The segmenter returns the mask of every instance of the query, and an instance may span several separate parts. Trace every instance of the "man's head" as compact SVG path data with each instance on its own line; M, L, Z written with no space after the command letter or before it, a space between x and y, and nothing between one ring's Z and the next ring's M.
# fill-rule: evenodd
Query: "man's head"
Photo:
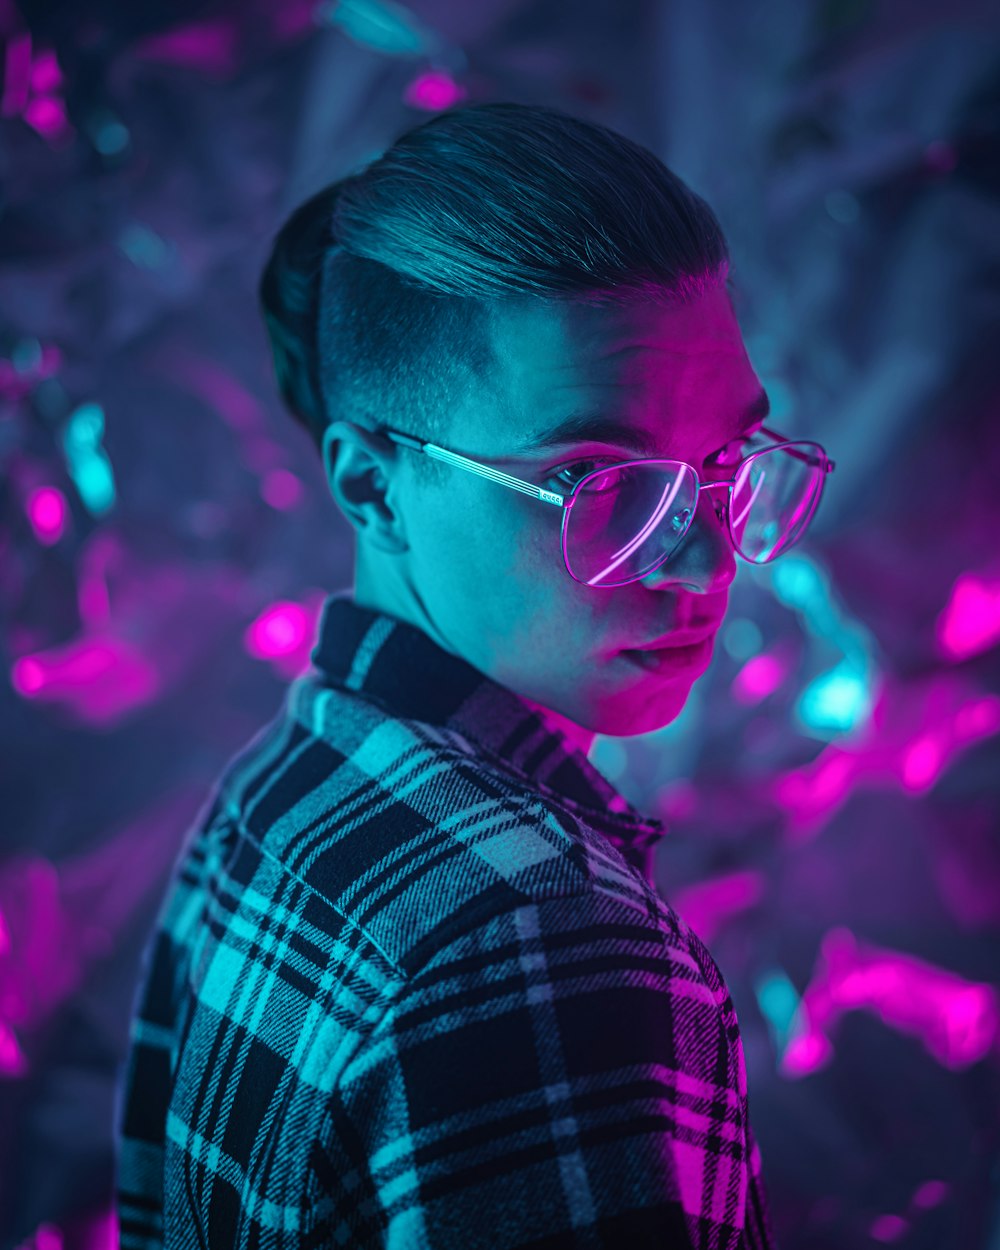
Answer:
M671 636L712 635L721 620L736 565L724 526L703 491L693 526L668 563L640 581L609 590L571 579L560 556L560 510L385 439L380 427L412 434L551 490L569 491L580 462L659 456L687 461L705 481L730 475L761 387L748 359L727 288L728 253L712 210L651 154L615 133L546 109L501 103L455 110L405 134L367 170L328 188L299 211L279 237L261 289L285 401L328 450L325 468L334 498L357 532L356 599L416 624L442 645L544 711L585 748L595 732L623 736L659 729L676 716L710 657L710 646L663 656L655 670L622 653ZM551 442L554 429L579 414L604 418L604 429Z

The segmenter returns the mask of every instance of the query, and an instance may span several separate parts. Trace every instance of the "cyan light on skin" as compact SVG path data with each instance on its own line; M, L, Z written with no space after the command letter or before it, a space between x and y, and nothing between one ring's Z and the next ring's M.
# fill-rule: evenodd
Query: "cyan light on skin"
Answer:
M641 580L621 587L595 588L571 579L561 559L561 510L457 467L444 466L430 483L419 478L414 462L420 453L375 436L350 421L338 420L326 469L334 499L357 530L355 601L413 623L444 648L524 698L586 754L596 734L630 736L659 730L677 716L708 661L693 666L681 658L667 673L640 669L621 653L682 630L718 628L737 566L727 531L710 503L723 492L701 492L696 518L679 548L664 565ZM732 476L733 453L747 429L740 417L762 389L749 358L728 292L723 286L673 310L644 300L611 309L526 301L499 306L491 323L496 375L487 381L470 377L465 393L457 395L447 448L552 490L551 475L574 460L597 456L634 460L638 454L622 444L586 441L531 453L518 450L585 405L645 431L655 440L656 455L688 461L705 481ZM730 468L717 467L712 459L722 452Z

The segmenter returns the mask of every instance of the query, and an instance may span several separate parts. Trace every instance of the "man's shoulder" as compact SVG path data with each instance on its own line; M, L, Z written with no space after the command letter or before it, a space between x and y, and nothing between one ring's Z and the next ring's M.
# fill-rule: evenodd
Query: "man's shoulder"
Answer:
M454 732L423 722L392 717L346 692L307 686L288 701L283 717L237 758L222 780L226 808L238 831L262 861L261 880L273 892L281 879L296 878L338 916L360 927L398 969L412 968L415 954L485 915L512 910L533 901L594 891L619 895L633 910L650 912L650 889L615 847L578 815Z

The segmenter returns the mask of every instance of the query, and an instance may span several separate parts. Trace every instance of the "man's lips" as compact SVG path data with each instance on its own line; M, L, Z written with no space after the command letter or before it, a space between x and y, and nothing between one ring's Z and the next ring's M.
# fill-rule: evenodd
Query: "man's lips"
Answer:
M719 626L717 622L712 628L696 630L679 630L665 636L658 640L628 649L632 651L657 651L694 646L713 638L718 630Z

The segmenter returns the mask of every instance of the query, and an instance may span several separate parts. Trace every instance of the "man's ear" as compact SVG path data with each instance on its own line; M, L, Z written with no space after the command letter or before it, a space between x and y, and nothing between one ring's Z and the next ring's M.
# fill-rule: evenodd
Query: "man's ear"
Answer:
M367 543L383 551L398 553L408 549L402 514L398 506L399 467L398 448L393 442L353 422L339 420L329 423L324 432L321 451L324 471L334 502Z

